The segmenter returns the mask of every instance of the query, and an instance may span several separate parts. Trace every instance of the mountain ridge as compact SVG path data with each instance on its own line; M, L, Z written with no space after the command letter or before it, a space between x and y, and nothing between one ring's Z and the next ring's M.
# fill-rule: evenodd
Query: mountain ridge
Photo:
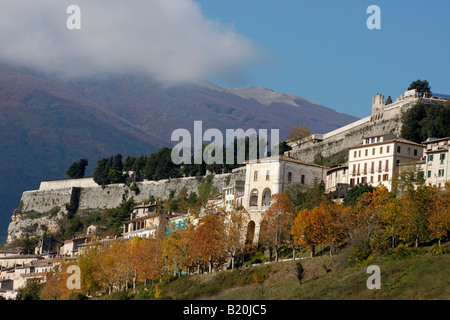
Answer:
M41 180L61 178L69 165L81 158L88 158L87 175L92 173L98 159L118 153L136 156L152 153L162 146L171 146L171 132L178 128L192 129L194 120L203 120L203 128L216 128L223 131L228 128L280 129L280 139L285 139L290 128L303 123L313 132L326 132L358 119L300 98L301 105L285 103L279 98L286 94L273 92L275 98L269 105L258 102L264 89L253 90L251 95L247 89L225 89L210 83L187 84L169 87L160 85L144 75L110 75L97 78L70 80L59 79L38 73L31 69L0 64L0 153L4 156L0 168L0 241L6 236L6 229L13 210L17 205L24 190L36 189ZM240 91L241 96L232 92Z

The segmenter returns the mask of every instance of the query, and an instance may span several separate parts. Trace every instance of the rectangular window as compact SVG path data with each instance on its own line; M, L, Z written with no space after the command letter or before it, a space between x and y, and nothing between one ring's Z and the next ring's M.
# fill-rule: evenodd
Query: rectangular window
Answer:
M364 173L367 173L367 163L364 163Z
M389 179L389 175L388 174L384 174L383 177L383 181L388 181Z
M361 150L359 150L358 153L358 157L361 157Z
M370 178L370 182L373 183L374 181L373 177L374 178L372 175Z
M350 187L353 187L355 183L355 179L353 178L351 179L350 180Z
M360 171L360 164L358 164L358 168L357 172L359 175Z
M365 151L365 155L367 158L368 154L368 149L366 149Z
M358 157L357 156L357 151L354 151L354 158Z
M407 148L407 152L409 156L411 153L411 148Z
M418 150L416 149L414 149L414 156L417 156L418 154Z
M270 170L267 170L266 173L266 181L269 181L270 179Z
M254 171L254 181L257 181L258 175L258 171Z
M381 175L378 175L378 182L382 181L381 180Z
M378 172L379 171L383 170L382 169L382 162L380 159L379 164Z
M292 182L292 172L288 172L288 182Z
M305 184L305 175L301 175L301 183L304 184Z
M386 152L389 153L390 149L390 146L387 146L386 148Z
M388 170L389 166L389 160L386 160L386 163L385 170Z
M357 173L356 172L356 164L353 164L353 174Z
M375 155L375 148L373 148L372 151L372 155Z
M374 170L374 162L371 162L371 171L373 174Z
M432 162L433 160L433 155L428 155L428 162Z
M430 169L427 173L427 177L430 178L431 176L431 171Z
M399 146L397 146L397 153L400 153L401 151L401 147Z
M445 153L441 153L443 154L440 154L440 163L443 164L445 159Z
M380 147L380 154L384 153L383 152L383 147Z

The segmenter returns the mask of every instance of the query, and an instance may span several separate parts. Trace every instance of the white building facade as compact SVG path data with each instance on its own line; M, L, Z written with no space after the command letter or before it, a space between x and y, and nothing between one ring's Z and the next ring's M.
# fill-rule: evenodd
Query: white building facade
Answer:
M399 138L391 134L382 135L363 138L363 144L349 148L349 156L348 165L349 173L347 178L350 189L356 185L366 183L375 187L381 183L390 191L392 190L392 180L399 164L406 162L415 162L422 158L424 151L423 145Z
M259 228L261 220L261 214L270 207L272 195L282 193L290 186L294 184L298 184L306 186L311 186L316 181L320 182L325 180L328 169L327 167L309 163L296 159L285 156L275 156L246 162L246 173L244 193L242 201L243 208L250 214L250 223L254 228L252 237L254 244L257 240L259 235Z
M425 180L427 185L431 185L440 187L444 187L445 183L450 180L450 170L449 151L450 137L437 139L431 138L430 137L427 141L423 142L425 155L425 162L424 166Z

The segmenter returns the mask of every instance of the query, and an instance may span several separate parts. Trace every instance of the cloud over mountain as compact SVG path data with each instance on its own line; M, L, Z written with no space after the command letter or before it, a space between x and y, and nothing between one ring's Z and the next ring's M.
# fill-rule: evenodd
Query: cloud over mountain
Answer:
M199 5L193 0L145 0L122 1L118 0L98 1L76 0L67 1L41 0L1 0L0 5L0 60L23 65L28 65L43 71L57 74L65 77L86 76L108 72L143 72L164 83L174 83L196 81L212 76L232 77L236 74L240 74L247 64L256 60L259 54L257 47L246 37L237 33L232 26L209 20L203 16ZM65 24L70 15L66 11L70 5L78 5L81 10L81 30L69 30Z

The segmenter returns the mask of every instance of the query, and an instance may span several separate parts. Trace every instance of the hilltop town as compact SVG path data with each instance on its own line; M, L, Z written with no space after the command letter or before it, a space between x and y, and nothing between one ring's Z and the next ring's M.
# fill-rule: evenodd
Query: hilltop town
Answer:
M367 117L325 134L313 134L303 144L293 140L287 142L291 149L281 154L246 162L231 172L200 177L187 177L155 181L147 180L136 182L136 190L131 190L129 185L121 183L100 186L91 178L42 181L38 190L24 191L18 208L13 214L8 230L8 248L0 250L0 295L8 299L15 298L19 289L32 281L45 282L46 276L53 268L55 259L74 259L90 248L120 240L126 241L135 238L153 238L161 231L167 236L171 231L181 229L190 223L195 226L202 217L208 214L211 207L218 208L226 214L237 209L248 214L248 219L243 227L246 243L257 247L263 223L263 215L273 204L274 196L282 194L291 186L312 187L322 183L325 196L336 202L342 202L351 190L359 185L384 186L390 193L395 187L400 173L413 169L426 185L443 188L450 179L450 168L449 153L450 137L430 138L420 143L401 138L402 115L419 101L426 105L444 105L450 101L449 97L413 89L405 92L394 101L378 93L373 97L371 114ZM57 231L60 226L58 222L68 215L83 216L112 209L131 199L135 204L126 220L122 221L119 235L111 236L104 227L93 222L87 228L85 233L56 244L50 233ZM213 191L199 210L172 210L162 203L182 191L186 195L199 192L199 188L206 183ZM40 240L33 252L24 252L22 248L12 246L19 240L31 236L39 236ZM339 155L340 159L329 165L322 160Z

